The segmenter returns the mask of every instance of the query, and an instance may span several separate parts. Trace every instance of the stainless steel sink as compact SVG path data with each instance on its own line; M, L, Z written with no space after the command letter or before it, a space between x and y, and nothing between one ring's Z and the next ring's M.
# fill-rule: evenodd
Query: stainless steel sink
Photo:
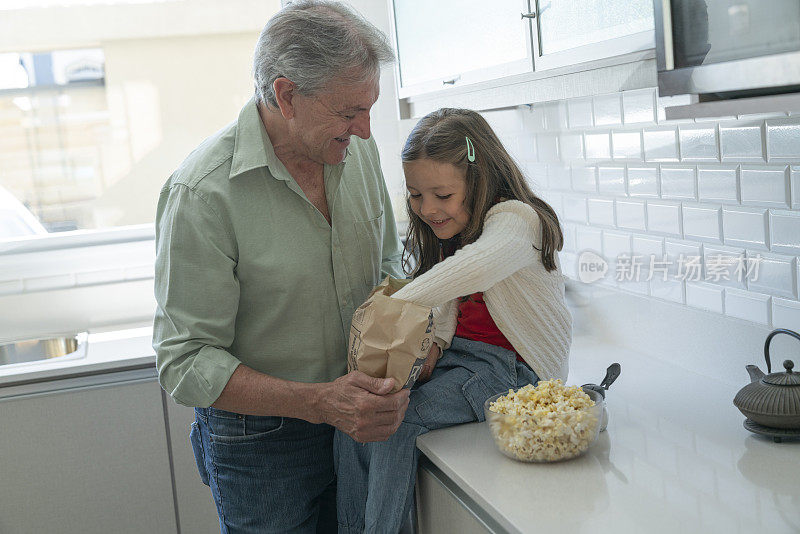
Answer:
M0 365L6 365L33 362L57 358L69 359L85 357L86 353L86 342L88 336L86 332L77 334L64 336L50 336L38 339L32 339L12 341L0 344Z

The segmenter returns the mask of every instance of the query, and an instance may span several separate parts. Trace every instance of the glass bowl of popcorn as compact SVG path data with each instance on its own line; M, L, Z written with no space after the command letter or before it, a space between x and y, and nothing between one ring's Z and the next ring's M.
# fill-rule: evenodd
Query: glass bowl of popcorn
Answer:
M496 395L488 399L484 405L485 416L496 444L502 453L511 458L527 462L553 462L571 459L582 455L598 437L605 399L595 391L586 391L577 386L565 386L561 380L548 380Z

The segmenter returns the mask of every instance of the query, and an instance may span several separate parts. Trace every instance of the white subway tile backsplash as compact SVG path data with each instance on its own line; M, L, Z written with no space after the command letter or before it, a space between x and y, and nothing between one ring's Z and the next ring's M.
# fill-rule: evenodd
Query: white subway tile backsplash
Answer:
M693 161L717 161L719 158L717 143L716 128L712 125L699 127L687 125L679 127L679 135L680 151L682 160Z
M664 280L660 273L656 273L650 280L650 292L652 296L660 299L678 303L684 303L684 290L682 281L671 278Z
M717 286L696 282L686 282L686 304L693 307L719 313L723 313L723 289Z
M553 164L548 164L547 168L548 174L548 182L551 189L560 190L571 190L571 182L570 169L568 166L558 163Z
M544 105L545 127L548 130L562 130L567 129L568 125L567 116L567 105L565 101L557 101L555 102L549 102Z
M766 122L767 148L768 157L770 161L777 159L790 159L796 161L800 160L800 117L793 117L788 119L770 120Z
M645 205L643 201L629 200L617 200L616 204L617 226L621 228L645 231Z
M612 194L624 196L626 194L625 181L625 171L624 167L602 167L598 167L598 178L599 192L607 194Z
M560 256L564 273L575 278L577 254L586 249L602 253L610 262L608 275L599 285L713 311L761 325L800 325L800 114L784 113L665 121L664 106L690 104L689 96L659 98L653 88L535 105L492 113L492 123L507 147L520 162L535 193L554 207L563 225L564 247ZM639 280L617 280L617 256L622 253L639 259ZM12 291L21 290L18 281L5 283ZM734 261L719 266L718 254ZM658 261L655 255L663 249L665 257Z
M558 146L558 139L556 135L552 134L539 134L536 138L537 143L536 148L538 160L546 163L559 161Z
M613 159L626 159L641 160L642 156L641 134L638 130L633 132L612 132Z
M770 250L776 252L800 255L800 211L778 210L770 210Z
M685 263L689 261L695 261L698 266L702 266L702 256L701 245L691 242L665 239L665 251L666 257L669 262L668 269L671 278L675 278L679 273L680 266L681 262ZM699 274L698 279L700 278L701 274ZM682 271L685 273L685 269Z
M573 253L561 251L558 255L561 268L564 275L574 280L578 280L577 265L577 255Z
M727 123L719 127L720 135L720 144L723 161L737 160L742 161L763 160L763 153L761 132L762 130L761 124L749 125L744 125L741 123Z
M646 256L643 260L649 267L650 255L655 256L656 260L660 260L663 259L664 251L664 239L656 237L634 235L632 238L632 253L635 255Z
M664 247L662 238L634 235L632 238L632 258L641 263L641 280L646 287L652 276L650 272L651 261L655 267L654 271L657 276L663 277L663 271L658 271L658 262L664 262Z
M680 204L658 201L647 201L647 227L648 231L656 233L677 236L681 236L681 211Z
M766 253L756 253L748 251L748 266L752 266L753 270L747 278L748 289L776 296L791 298L797 298L797 273L796 264L797 260L793 257Z
M794 166L790 166L791 198L791 207L794 209L800 209L800 166L796 166L792 165Z
M552 190L548 190L543 192L539 192L538 196L553 208L556 212L559 218L563 218L563 194L557 192Z
M800 302L774 297L772 300L772 328L785 328L800 332Z
M736 168L710 168L702 167L698 169L698 193L700 201L717 201L729 203L738 203L737 178L737 172Z
M720 233L720 208L707 206L695 205L688 205L684 204L682 208L683 222L683 232L685 237L694 238L716 242L721 242Z
M564 218L570 221L582 223L587 223L587 211L586 198L581 196L568 195L564 195L563 202Z
M544 163L524 162L522 166L524 172L528 183L535 192L550 188L548 178L548 164Z
M529 133L535 133L545 129L545 108L546 104L532 104L529 108L527 113L523 113L523 129Z
M588 220L590 224L597 225L608 226L612 227L615 225L614 208L614 201L607 199L588 199Z
M559 144L561 152L561 158L566 161L584 158L583 145L583 136L578 133L564 133L559 136Z
M743 166L740 171L741 193L742 203L769 207L788 208L789 183L788 179L789 167L769 167L753 168Z
M576 231L577 227L571 224L562 224L563 244L562 250L566 252L575 252L576 235Z
M610 136L608 132L604 132L600 133L589 133L585 134L585 151L587 159L610 159Z
M619 94L606 95L595 97L593 104L595 125L599 126L608 125L617 125L622 124L622 117L621 98Z
M579 253L585 250L590 250L602 255L602 231L598 229L587 226L578 226L576 229L576 251Z
M603 255L609 263L615 262L618 256L623 254L627 255L631 255L631 248L630 235L622 233L609 231L603 231Z
M770 312L770 296L761 294L729 288L725 290L725 314L729 316L754 322L759 324L768 325Z
M656 168L652 167L628 167L628 192L630 196L658 198L658 172Z
M577 191L588 192L597 192L597 185L595 175L595 167L573 166L571 171L572 175L572 188Z
M752 209L728 207L724 207L722 211L723 225L723 235L725 244L767 250L767 236L768 218L766 209Z
M661 186L661 194L662 198L675 199L688 199L692 200L696 199L695 184L695 168L675 167L674 168L662 166L660 174Z
M622 92L623 110L623 118L625 124L638 123L648 123L655 122L655 93L651 88L639 91Z
M678 151L677 132L675 128L667 129L647 129L643 131L645 161L678 161L679 156Z
M578 99L568 101L567 106L567 111L568 127L572 129L590 127L593 125L592 99Z
M738 249L730 247L714 247L707 245L703 245L703 279L705 282L743 289L746 287L746 274L745 253L744 249Z

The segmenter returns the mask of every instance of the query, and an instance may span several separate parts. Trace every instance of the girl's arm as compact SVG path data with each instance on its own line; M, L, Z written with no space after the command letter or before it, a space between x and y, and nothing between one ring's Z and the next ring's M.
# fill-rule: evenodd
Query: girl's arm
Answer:
M489 210L481 236L474 243L464 246L452 256L442 261L395 293L393 297L428 306L439 306L455 298L486 290L520 269L535 262L540 252L532 246L541 244L539 216L533 208L519 201L508 201L498 204Z

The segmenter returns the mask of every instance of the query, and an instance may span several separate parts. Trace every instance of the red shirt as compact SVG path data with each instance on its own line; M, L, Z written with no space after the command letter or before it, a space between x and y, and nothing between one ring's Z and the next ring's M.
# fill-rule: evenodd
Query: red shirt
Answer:
M455 332L455 336L499 346L514 352L517 352L499 329L489 313L481 291L459 299L457 327ZM524 361L517 353L517 361Z

